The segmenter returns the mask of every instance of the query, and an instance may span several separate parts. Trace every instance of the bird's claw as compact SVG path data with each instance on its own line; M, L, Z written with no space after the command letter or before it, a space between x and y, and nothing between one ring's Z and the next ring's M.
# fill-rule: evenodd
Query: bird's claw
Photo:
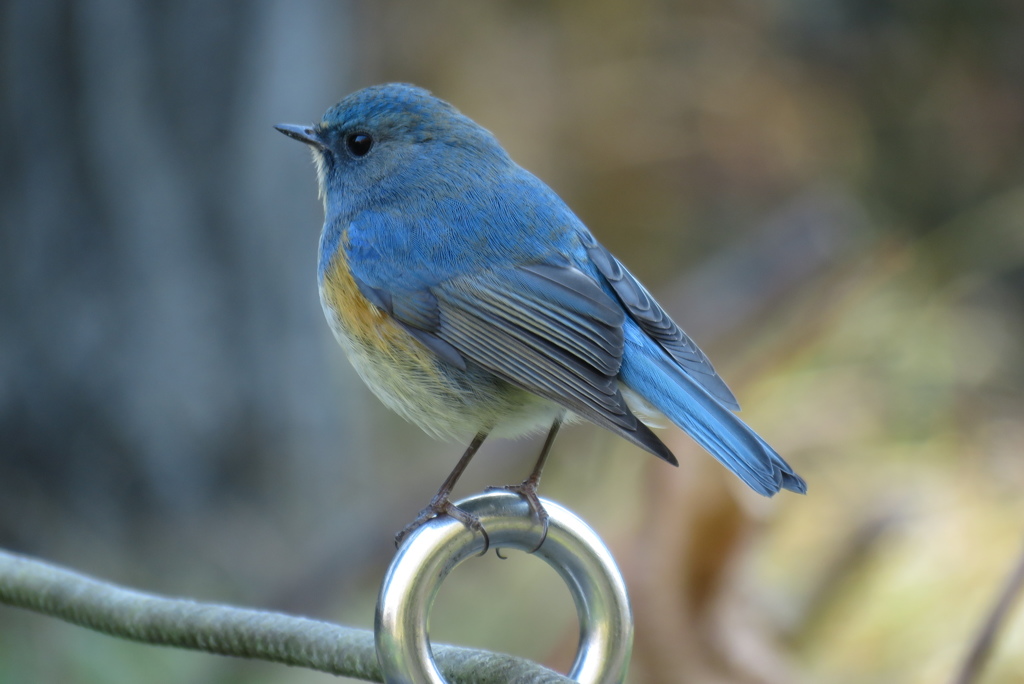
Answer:
M443 515L450 517L461 523L468 529L474 532L478 532L484 537L484 547L479 555L485 555L490 546L489 536L477 517L450 502L447 498L434 500L418 514L414 520L407 525L395 535L395 544L398 548L405 540L410 535L428 521Z
M487 491L508 491L516 494L526 501L532 515L543 526L539 542L528 553L532 554L539 550L546 539L549 528L549 515L541 503L537 492L538 482L532 478L528 478L521 483L508 485L487 487Z

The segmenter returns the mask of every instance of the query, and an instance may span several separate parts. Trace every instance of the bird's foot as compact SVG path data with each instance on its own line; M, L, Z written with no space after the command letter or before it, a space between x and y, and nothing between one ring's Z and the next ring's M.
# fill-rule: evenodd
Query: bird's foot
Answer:
M426 508L420 511L416 518L395 535L396 548L400 546L408 536L428 521L443 515L448 516L463 524L469 530L480 533L484 539L484 547L479 555L485 555L490 545L489 536L477 517L465 511L449 501L447 497L435 497Z
M535 553L543 544L547 537L549 526L549 515L541 503L537 491L540 479L530 476L521 483L496 487L487 487L488 491L508 491L517 494L526 501L533 517L542 525L542 531L539 542L528 553Z

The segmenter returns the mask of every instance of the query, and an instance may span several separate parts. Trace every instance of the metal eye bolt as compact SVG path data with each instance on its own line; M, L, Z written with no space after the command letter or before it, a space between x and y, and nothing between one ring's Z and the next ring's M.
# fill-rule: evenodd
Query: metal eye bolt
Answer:
M427 638L427 619L439 587L452 569L468 558L480 553L484 544L482 536L467 529L463 524L445 516L429 521L410 535L397 553L383 581L377 605L375 629L376 648L385 681L391 684L442 684L446 681L435 665ZM580 630L579 648L568 677L585 684L620 684L625 678L633 642L633 623L624 581L608 549L593 530L573 513L554 502L541 500L551 519L547 538L534 555L549 563L566 582L576 606ZM491 548L513 548L530 551L539 543L541 531L521 496L505 492L491 492L462 500L456 504L479 519L490 536Z

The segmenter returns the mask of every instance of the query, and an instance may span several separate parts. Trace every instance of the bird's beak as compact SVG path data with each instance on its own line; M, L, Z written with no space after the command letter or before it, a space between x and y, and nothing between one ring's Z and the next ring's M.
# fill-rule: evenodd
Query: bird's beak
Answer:
M307 126L288 124L280 124L273 126L280 132L292 138L312 146L325 149L326 145L320 138L315 128Z

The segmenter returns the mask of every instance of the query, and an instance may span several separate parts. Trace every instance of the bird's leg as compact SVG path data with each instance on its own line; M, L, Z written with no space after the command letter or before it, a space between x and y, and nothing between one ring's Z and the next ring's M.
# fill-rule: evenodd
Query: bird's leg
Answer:
M492 489L502 489L516 493L526 501L532 513L543 526L541 537L539 543L529 553L535 553L543 543L547 536L549 523L549 515L542 505L537 492L542 472L548 456L564 418L564 411L557 415L552 424L537 460L529 476L519 484L509 485L499 488L488 488Z
M455 485L487 436L489 431L482 431L477 433L456 465L444 481L436 494L427 506L417 516L414 520L403 528L395 537L396 546L399 546L406 537L428 521L441 515L447 515L460 522L471 530L478 531L483 535L485 543L483 554L489 547L489 537L478 519L450 502L449 497Z

